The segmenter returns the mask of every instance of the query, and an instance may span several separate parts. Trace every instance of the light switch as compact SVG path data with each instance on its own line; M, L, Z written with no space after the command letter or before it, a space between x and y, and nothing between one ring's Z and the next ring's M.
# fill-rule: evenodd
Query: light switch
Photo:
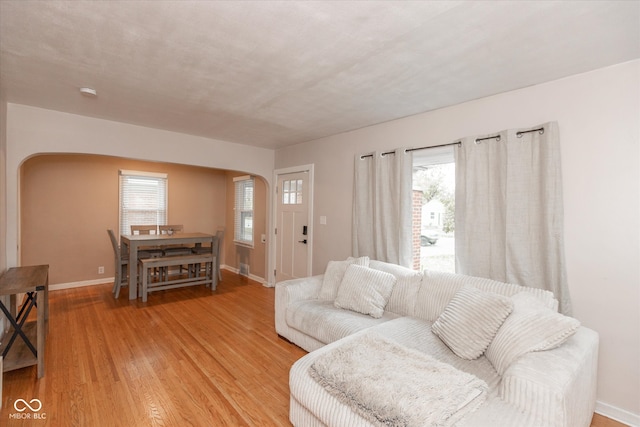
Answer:
M320 216L320 224L322 225L326 225L327 223L327 217L325 216Z

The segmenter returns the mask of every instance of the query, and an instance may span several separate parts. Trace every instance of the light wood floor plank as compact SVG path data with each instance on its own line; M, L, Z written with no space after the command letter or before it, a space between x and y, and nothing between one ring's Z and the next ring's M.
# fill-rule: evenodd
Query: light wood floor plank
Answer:
M214 294L204 287L192 287L152 293L147 303L127 300L125 291L117 301L112 297L110 284L50 292L50 321L46 352L45 377L37 380L35 366L5 373L4 378L0 425L13 426L203 426L291 426L288 420L289 402L288 371L292 364L306 352L277 336L274 327L274 290L224 270L223 278ZM13 402L19 399L41 399L46 419L28 422L8 417L15 412ZM592 427L619 427L623 425L595 414Z

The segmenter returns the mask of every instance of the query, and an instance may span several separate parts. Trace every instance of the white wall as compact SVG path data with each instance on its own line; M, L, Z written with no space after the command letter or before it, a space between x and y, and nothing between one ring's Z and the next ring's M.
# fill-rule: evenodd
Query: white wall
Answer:
M97 154L152 161L158 161L239 171L262 176L270 187L274 164L274 152L270 150L155 129L9 103L7 107L6 162L6 250L6 262L8 266L18 265L19 196L18 191L19 168L24 160L36 154L45 153L74 153Z
M598 411L628 422L640 423L640 250L640 149L640 60L623 64L410 117L282 149L276 153L276 169L311 163L315 164L315 196L314 273L321 273L330 259L343 259L351 254L351 217L354 155L366 152L401 147L418 147L452 142L464 136L493 133L504 129L534 126L549 121L557 121L560 130L564 184L566 256L575 316L586 326L599 332L601 340L598 386ZM327 217L327 225L320 225L316 220L322 215Z

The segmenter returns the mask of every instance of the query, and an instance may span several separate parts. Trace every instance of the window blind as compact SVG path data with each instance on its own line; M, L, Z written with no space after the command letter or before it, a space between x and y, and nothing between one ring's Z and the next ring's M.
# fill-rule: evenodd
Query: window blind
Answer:
M131 225L165 225L167 221L167 174L121 170L119 180L120 192L120 234L131 234Z

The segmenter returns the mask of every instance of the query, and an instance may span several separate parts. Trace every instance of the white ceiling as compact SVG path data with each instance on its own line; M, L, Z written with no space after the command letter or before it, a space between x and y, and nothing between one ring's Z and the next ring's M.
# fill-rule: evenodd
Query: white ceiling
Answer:
M269 148L282 147L572 75L640 57L640 2L636 1L374 1L277 1L33 1L1 0L0 5L0 91L4 101L35 106ZM86 86L97 89L98 98L83 97L77 89Z

